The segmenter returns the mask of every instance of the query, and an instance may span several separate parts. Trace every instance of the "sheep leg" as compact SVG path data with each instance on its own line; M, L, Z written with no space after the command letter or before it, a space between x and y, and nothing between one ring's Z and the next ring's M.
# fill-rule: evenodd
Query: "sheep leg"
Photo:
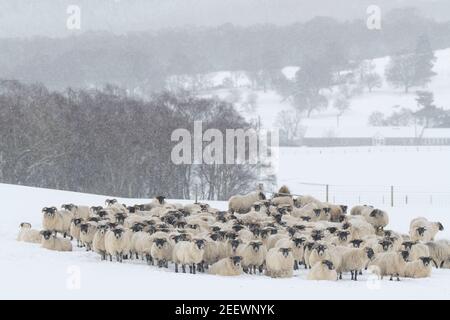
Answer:
M354 280L354 275L352 270L351 273L351 280Z
M298 270L299 268L298 262L296 259L294 262L294 270Z
M167 265L169 264L167 260L164 260L164 264L165 268L166 268L170 267Z
M393 275L390 276L390 281L393 281Z
M263 265L259 266L259 273L262 274L263 272Z
M339 272L339 280L342 280L343 279L342 275L342 271L340 274Z
M193 266L189 265L189 273L192 274L192 267Z
M257 269L256 265L251 266L253 267L253 274L257 275L256 274Z
M395 275L397 276L397 281L400 282L399 274Z
M359 275L363 275L363 273L361 269L359 272Z
M358 277L358 272L356 269L354 272L354 280L357 281L359 280L357 279Z
M175 273L178 273L179 272L178 267L178 263L175 263Z
M186 267L183 263L182 268L183 273L186 273Z
M110 256L110 262L112 262L112 255L110 253L109 258Z
M196 266L194 263L192 266L192 270L193 272L191 273L196 274Z

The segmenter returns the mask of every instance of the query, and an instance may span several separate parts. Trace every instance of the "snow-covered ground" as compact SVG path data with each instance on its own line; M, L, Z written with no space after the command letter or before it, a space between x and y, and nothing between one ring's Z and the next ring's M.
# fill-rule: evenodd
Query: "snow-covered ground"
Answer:
M107 197L0 184L0 193L3 204L0 228L0 260L1 264L0 283L0 298L97 299L301 299L366 299L450 299L450 270L434 270L432 278L419 280L406 279L401 282L377 281L374 276L365 274L358 283L353 283L347 275L344 281L333 283L319 283L306 281L306 271L302 270L290 279L273 279L263 276L244 275L236 278L227 278L205 275L174 274L173 270L160 270L138 261L119 263L101 262L98 255L78 249L70 253L51 252L31 244L17 243L15 239L20 222L28 221L39 229L41 225L41 208L52 205L59 206L65 202L90 205L101 205ZM303 185L302 182L315 182L354 186L347 191L353 193L373 185L399 184L403 186L421 186L426 189L450 190L448 163L450 149L440 148L418 151L414 149L378 148L313 149L301 148L283 148L280 157L279 183L287 183L295 193L316 193L318 187L311 185ZM407 233L410 219L421 215L442 222L447 229L439 234L439 238L450 238L450 219L449 206L432 206L422 203L415 205L389 207L380 205L389 212L391 222L388 228ZM143 199L119 199L126 204L144 203ZM335 200L352 205L357 202L350 197L347 202L343 197ZM210 205L222 209L226 208L226 202L217 202Z

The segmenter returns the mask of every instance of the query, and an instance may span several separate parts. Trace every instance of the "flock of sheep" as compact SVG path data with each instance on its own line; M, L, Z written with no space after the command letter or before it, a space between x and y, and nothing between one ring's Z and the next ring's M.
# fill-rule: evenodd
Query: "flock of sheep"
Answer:
M58 209L54 207L43 208L43 231L34 230L29 223L21 223L18 240L41 244L43 248L59 251L72 251L72 241L76 241L76 245L97 253L104 260L121 262L125 260L140 259L162 268L168 268L170 263L174 264L175 272L207 272L211 274L225 276L237 276L243 273L262 274L275 278L293 277L293 271L303 267L308 270L307 279L337 281L349 272L355 282L365 269L376 274L382 279L385 275L398 280L402 277L415 278L431 277L432 266L439 268L450 268L450 242L445 240L435 241L435 235L444 228L440 222L430 222L425 217L412 220L408 235L385 229L389 222L388 213L370 206L355 206L348 215L346 206L322 202L310 196L293 197L284 185L271 199L267 199L263 191L259 190L243 196L235 196L230 199L228 212L214 209L207 204L197 203L186 205L168 203L163 196L158 196L151 203L127 207L114 200L106 200L105 207L90 207L67 204Z

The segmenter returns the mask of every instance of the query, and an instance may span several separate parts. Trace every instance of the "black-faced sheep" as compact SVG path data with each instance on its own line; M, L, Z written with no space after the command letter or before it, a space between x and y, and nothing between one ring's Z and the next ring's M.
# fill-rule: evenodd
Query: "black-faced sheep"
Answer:
M42 236L40 232L37 230L32 229L32 225L29 223L21 223L20 226L20 230L17 239L17 241L25 242L30 243L40 244L42 240Z
M230 257L222 259L211 266L209 270L209 273L213 275L226 276L238 276L242 274L241 257L237 256L232 256L234 257Z
M308 274L307 279L307 280L320 281L336 281L338 280L338 276L336 271L332 262L328 260L324 260L324 261L317 262L312 268Z
M294 258L292 254L292 248L271 248L267 254L266 259L266 275L267 275L273 278L285 278L293 276Z
M42 239L42 247L46 249L54 251L67 252L72 251L72 245L70 241L71 240L58 238L52 233L54 232L47 230L43 230L45 231L41 231Z

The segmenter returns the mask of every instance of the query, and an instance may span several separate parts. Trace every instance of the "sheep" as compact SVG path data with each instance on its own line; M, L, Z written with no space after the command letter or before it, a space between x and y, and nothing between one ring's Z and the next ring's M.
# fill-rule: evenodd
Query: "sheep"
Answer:
M186 273L185 265L189 265L190 273L195 274L196 272L196 265L203 269L200 265L202 263L203 259L205 243L206 241L203 239L195 239L189 242L187 241L181 241L176 244L173 249L173 261L175 264L175 272L178 273L178 265L181 264L183 273Z
M206 238L203 261L204 262L204 266L207 270L211 264L212 265L220 260L220 252L221 254L220 247L219 249L220 243L216 241L219 239L219 235L217 233L213 233Z
M87 206L79 206L72 204L64 204L63 206L62 204L62 209L72 212L73 218L75 219L79 219L88 220L90 216L91 212L91 208Z
M363 212L366 212L368 209L369 211L375 208L373 206L361 205L356 205L358 206L354 206L351 210L350 215L355 216L359 216L363 215Z
M438 240L440 241L431 242L431 241L426 243L427 248L428 247L430 255L429 255L432 259L433 263L435 264L436 268L441 268L445 262L446 261L450 258L450 247L448 241L444 240Z
M384 211L379 209L374 209L367 207L366 210L362 210L362 215L366 220L368 222L374 227L376 232L379 233L383 232L384 228L389 224L389 218L388 214Z
M231 257L222 259L214 264L213 264L209 270L209 274L213 275L228 276L238 276L242 274L241 259L242 258L238 256L235 256Z
M124 254L123 245L123 240L124 230L120 228L118 228L111 230L107 231L106 235L105 236L105 246L106 252L112 262L113 255L116 259L116 261L122 263L123 261L123 252Z
M372 248L350 248L346 250L343 250L342 255L342 263L340 268L342 272L346 272L351 271L351 280L357 281L358 273L366 267L368 261L369 261L373 258L375 254Z
M243 246L243 248L239 252L242 256L242 265L245 272L252 274L252 271L255 275L257 268L261 274L262 272L264 263L266 258L267 252L266 248L261 241L252 241L247 244Z
M32 225L29 223L24 222L20 224L20 230L17 239L17 241L22 242L32 243L41 244L42 238L42 236L38 230L36 230L32 229Z
M420 257L419 259L411 262L407 262L402 274L403 277L410 278L426 278L431 276L432 268L431 264L432 260L430 257Z
M328 260L323 260L325 261L318 262L314 265L308 274L307 279L307 280L322 281L336 281L338 280L338 276L336 271L332 262Z
M305 196L298 196L294 201L295 205L300 208L303 207L308 204L313 203L314 203L321 206L322 204L323 203L319 200L313 197L308 195L303 195Z
M389 275L392 282L394 276L396 276L398 281L400 281L400 276L405 268L406 264L406 260L407 260L410 254L406 251L399 252L391 252L381 253L375 256L374 260L369 264L379 267L379 275L382 280L384 276Z
M442 223L438 222L429 222L426 218L420 217L419 218L413 219L410 224L410 235L411 241L420 241L427 242L434 241L436 234L440 231L444 230Z
M309 265L309 269L310 268L316 264L318 262L322 262L320 261L326 260L327 256L326 255L326 250L328 249L326 245L321 243L316 243L313 247L308 260Z
M80 224L80 240L82 244L86 247L86 251L91 251L92 249L92 245L95 234L97 230L97 224L94 222L86 222L88 223L84 223Z
M348 208L348 206L342 205L336 205L329 203L324 203L325 207L330 209L330 215L329 220L333 222L340 222L345 215L346 215Z
M445 269L450 269L450 258L448 259L442 263L442 268Z
M275 247L281 248L284 247L289 247L292 249L292 253L294 258L294 270L298 270L300 264L305 264L304 259L304 243L306 242L306 238L302 237L298 238L299 237L294 237L290 239L285 238L281 239L276 243Z
M227 256L234 256L238 254L242 248L242 241L238 239L229 239L227 243Z
M402 244L405 250L409 251L409 261L413 261L417 260L422 257L428 257L430 256L430 252L428 246L424 244L417 242L406 241Z
M371 235L375 235L375 230L373 226L369 223L362 217L356 216L349 216L348 222L344 223L343 225L343 229L345 230L349 230L350 232L350 238L353 239L362 239L367 236Z
M131 243L131 247L132 251L135 255L137 260L140 256L143 261L145 259L148 265L153 264L153 260L151 256L151 250L153 243L152 235L148 232L138 231L132 235Z
M244 195L240 195L232 196L229 200L229 211L232 213L238 212L239 213L245 213L249 212L253 204L261 200L265 200L266 198L263 192L261 191L257 191Z
M292 248L271 248L267 254L266 259L266 275L275 278L283 278L292 277L293 275L294 258L292 254Z
M52 233L54 232L47 230L43 230L45 231L41 231L42 239L42 247L49 250L56 251L64 252L68 252L72 251L72 245L70 241L71 240L58 238Z
M44 229L54 232L55 234L58 233L63 234L64 238L68 235L70 230L70 226L73 216L71 212L66 210L58 211L56 207L49 208L45 208L42 210L43 214L43 220L42 224Z
M287 234L283 234L279 233L281 234L276 234L269 236L268 240L266 245L269 250L275 247L278 241L282 239L289 239L289 237Z
M169 241L165 238L158 238L154 239L153 244L151 248L151 255L153 260L157 263L158 267L163 267L168 268L168 263L172 258L172 245L170 241Z
M106 254L105 239L106 233L108 229L106 225L101 225L100 227L99 225L93 239L92 246L93 251L100 255L102 261L106 260Z
M80 225L82 224L83 220L79 218L73 218L70 227L69 234L72 240L74 239L77 240L77 247L81 247L81 243L80 239L81 233Z
M292 197L290 196L278 196L272 199L271 198L271 203L275 206L282 206L286 205L292 208L293 206L294 208L294 202Z

